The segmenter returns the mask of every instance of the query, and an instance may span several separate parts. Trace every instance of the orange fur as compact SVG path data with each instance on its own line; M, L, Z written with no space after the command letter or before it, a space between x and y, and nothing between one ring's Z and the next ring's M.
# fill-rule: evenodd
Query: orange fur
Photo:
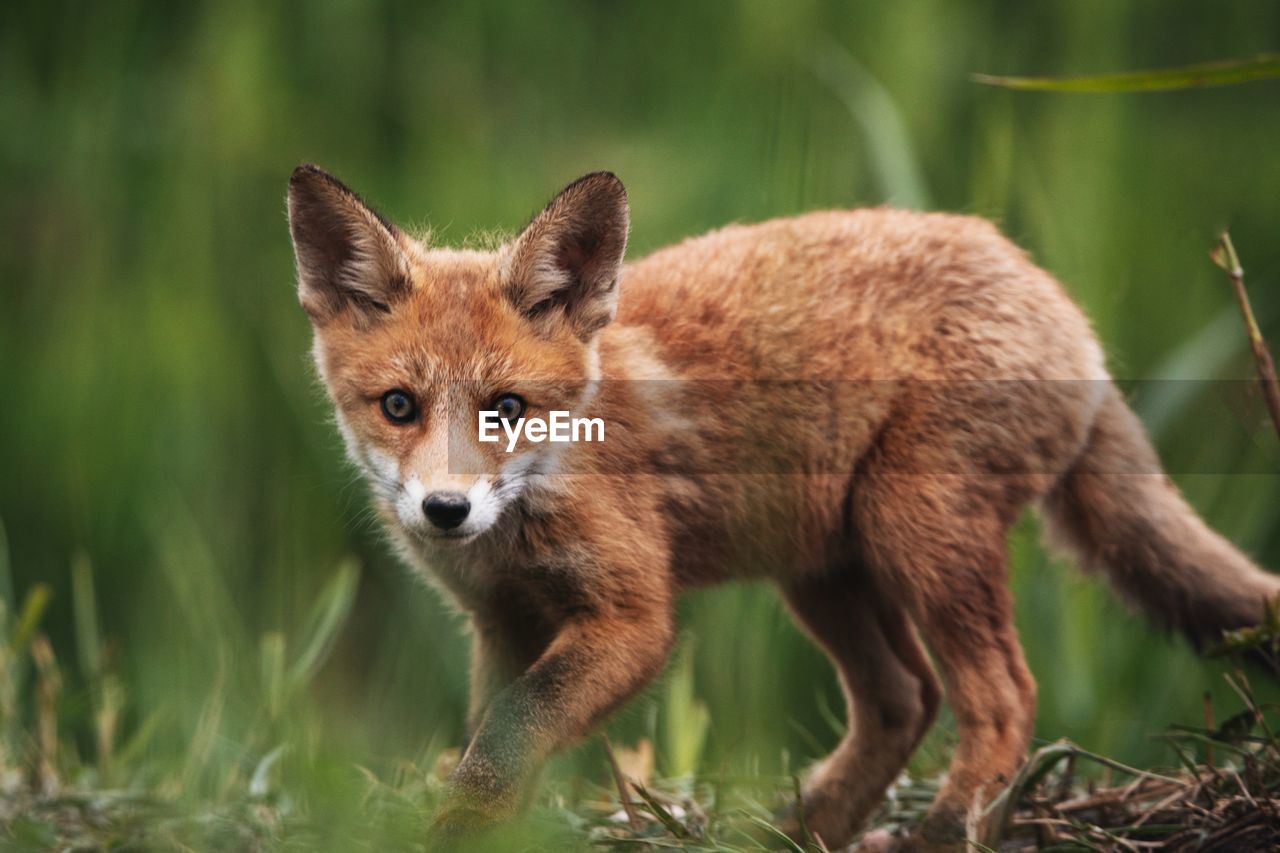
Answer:
M1006 582L1005 534L1024 506L1041 498L1067 539L1111 571L1122 591L1198 640L1259 620L1280 585L1201 523L1164 478L1139 425L1111 385L1089 324L1059 285L984 220L889 210L833 211L721 229L622 266L629 219L625 191L612 174L589 175L564 190L515 240L490 253L424 246L380 218L337 181L314 167L299 167L290 183L289 206L303 303L315 326L315 356L354 461L369 475L376 503L407 559L440 585L473 621L472 737L437 823L447 830L515 813L542 759L580 738L661 671L672 641L672 602L683 589L752 576L776 583L803 628L835 661L849 703L850 734L810 777L804 793L807 822L832 848L850 840L934 719L941 691L922 647L931 650L956 717L959 740L948 781L920 831L919 844L958 843L970 808L992 797L1023 759L1034 717L1035 688L1015 634ZM561 409L606 420L606 441L556 448L524 442L512 456L475 438L475 413L502 394L519 394L532 415ZM419 503L435 493L466 501L470 514L449 531L424 518ZM392 424L379 407L391 388L415 401L412 421Z

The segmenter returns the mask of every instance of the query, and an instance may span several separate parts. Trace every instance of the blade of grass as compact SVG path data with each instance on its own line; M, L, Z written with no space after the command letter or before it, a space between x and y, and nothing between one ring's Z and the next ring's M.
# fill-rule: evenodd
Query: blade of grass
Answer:
M72 591L72 601L77 650L83 675L91 684L99 677L102 667L100 636L96 611L94 583L91 564L87 554L80 550L73 558L71 569Z
M782 844L784 848L795 853L808 853L801 846L780 830L767 821L755 815L746 812L746 817L751 823Z
M1256 723L1263 731L1271 748L1280 747L1276 734L1268 722L1262 709L1257 703L1247 678L1243 670L1237 669L1234 676L1230 673L1224 673L1223 676L1227 683L1240 697L1250 712L1254 715Z
M217 645L216 650L218 656L216 674L209 693L199 716L181 772L177 793L188 793L207 765L221 731L223 714L227 700L228 677L230 666L230 654L225 645Z
M1250 59L1206 62L1173 68L1070 77L1031 77L992 75L977 73L971 75L971 80L982 84L1018 90L1082 93L1126 93L1176 90L1229 85L1280 77L1280 54L1264 54Z
M139 760L158 730L163 718L163 711L158 709L151 712L136 728L133 733L117 752L115 758L117 766L122 767L130 766Z
M275 630L263 635L260 642L260 659L262 686L266 699L266 709L269 718L273 720L278 717L283 707L285 684L285 668L286 642L283 633Z
M697 698L695 689L694 650L692 641L685 641L667 679L665 701L662 710L664 762L667 776L678 777L694 773L700 765L710 727L710 713L705 703Z
M984 835L984 843L998 845L1022 796L1031 789L1063 760L1071 756L1079 757L1138 778L1148 778L1179 785L1183 784L1181 780L1133 767L1083 749L1067 740L1059 740L1036 751L1029 759L1010 784L987 807L988 818Z
M1253 755L1253 751L1244 748L1231 743L1225 743L1197 732L1183 731L1153 734L1152 739L1171 743L1186 742L1191 742L1207 748L1218 747L1224 752L1243 757Z
M219 565L210 539L197 522L196 516L182 494L172 490L154 499L145 507L144 518L149 528L159 564L171 585L175 604L180 609L192 638L216 638L216 643L198 645L193 648L207 648L216 655L222 653L225 645L238 656L250 651L243 643L251 635L244 624L242 608L237 607L233 593Z
M664 827L676 837L682 839L690 837L690 831L678 820L649 792L645 786L637 782L633 782L632 787Z
M0 607L6 612L12 612L15 602L7 531L2 518L0 518Z
M10 651L15 655L20 655L27 646L40 622L52 596L52 590L47 584L37 583L29 589L9 639Z
M1036 751L1023 766L1011 783L988 805L988 816L984 841L997 844L1006 831L1010 820L1023 794L1033 787L1063 760L1075 753L1076 747L1065 740L1050 744Z
M1202 700L1204 716L1206 727L1210 732L1215 730L1215 722L1211 691L1204 691ZM1211 745L1205 745L1205 764L1214 765L1214 753ZM1251 723L1252 719L1250 715L1244 718ZM1247 734L1248 730L1244 732Z
M102 650L103 646L97 611L95 586L91 560L82 550L73 557L71 566L73 615L77 649L82 674L88 684L93 713L98 771L104 783L110 779L117 728L124 703L124 689L119 679L106 671L106 664Z
M355 600L359 576L358 566L354 560L348 560L341 564L319 595L310 617L306 643L302 652L289 670L286 683L286 696L307 684L327 658L336 640L338 633L349 615Z
M832 39L818 46L810 65L816 77L845 104L865 137L870 157L872 171L887 200L898 206L915 209L928 209L931 205L930 196L920 163L904 118L890 93L841 45Z
M825 691L819 689L816 694L816 703L819 716L829 727L831 731L836 737L841 738L847 733L847 726L834 711L831 707Z
M250 797L261 799L267 797L273 789L272 776L273 771L281 758L288 749L288 744L280 744L266 754L256 765L249 784L249 793Z

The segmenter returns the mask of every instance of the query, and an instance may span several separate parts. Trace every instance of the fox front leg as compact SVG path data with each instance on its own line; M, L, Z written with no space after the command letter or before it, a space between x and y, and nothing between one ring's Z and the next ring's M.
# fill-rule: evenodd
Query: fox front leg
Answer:
M519 813L532 781L547 756L574 743L652 680L665 665L674 632L670 611L640 612L629 606L605 613L579 615L563 627L539 659L523 674L494 697L458 767L451 776L433 827L435 835L455 835L478 829Z
M476 734L487 710L496 696L536 662L538 648L545 647L547 641L530 631L514 629L512 625L492 618L473 618L472 624L469 698L463 744L464 751Z

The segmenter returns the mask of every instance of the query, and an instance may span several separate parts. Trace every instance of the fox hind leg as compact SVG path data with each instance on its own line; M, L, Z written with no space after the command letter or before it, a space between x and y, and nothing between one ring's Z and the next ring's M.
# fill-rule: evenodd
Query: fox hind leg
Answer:
M837 668L847 703L849 730L837 747L811 774L801 795L806 827L832 849L847 843L878 803L934 720L941 693L929 662L902 607L882 596L859 565L792 583L782 591L799 624L832 659ZM783 828L798 837L798 820L793 816Z
M956 720L958 743L946 781L917 836L908 846L923 849L960 848L972 809L985 805L1007 783L1023 761L1033 728L1036 690L1016 634L1007 579L1005 534L1020 491L1015 483L956 476L876 476L873 470L863 481L856 512L867 556L878 579L908 604L910 614L938 666Z

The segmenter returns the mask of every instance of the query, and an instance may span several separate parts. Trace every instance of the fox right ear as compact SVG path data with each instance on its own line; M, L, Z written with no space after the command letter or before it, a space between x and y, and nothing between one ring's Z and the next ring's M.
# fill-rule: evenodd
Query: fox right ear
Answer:
M626 246L629 224L629 208L624 184L611 172L595 172L578 179L563 190L529 224L510 247L503 272L508 281L507 295L516 308L539 328L546 330L563 321L584 342L614 318L618 299L617 286Z
M346 311L357 325L367 325L390 311L392 304L409 290L409 270L401 232L362 202L359 196L331 175L316 166L304 163L294 170L288 186L288 212L298 278L299 301L314 323L323 324Z

